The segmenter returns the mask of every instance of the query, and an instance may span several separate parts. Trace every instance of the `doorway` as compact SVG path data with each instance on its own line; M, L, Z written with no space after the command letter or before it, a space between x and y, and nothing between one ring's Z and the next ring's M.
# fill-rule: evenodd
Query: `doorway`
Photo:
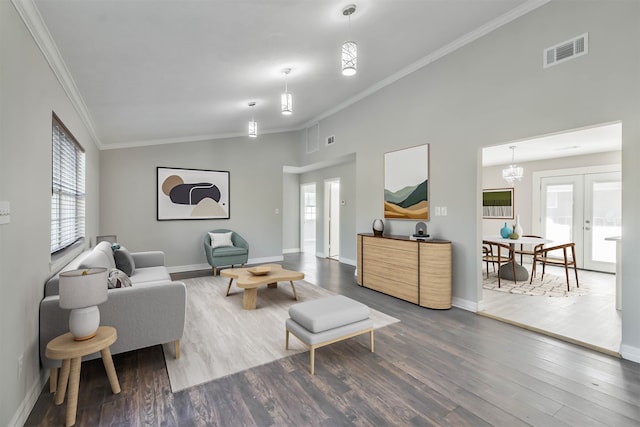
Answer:
M596 172L575 173L572 169L561 173L546 172L539 177L539 186L534 184L534 188L540 188L540 194L533 197L540 197L540 233L555 242L574 242L576 246L576 260L579 268L601 272L614 273L616 262L616 243L604 239L621 235L621 178L619 170ZM600 169L618 169L617 167L605 168Z
M615 278L615 243L604 239L621 235L621 168L622 123L607 124L517 142L518 152L518 166L523 166L525 174L515 187L517 204L521 217L525 217L532 234L542 236L559 244L573 241L576 245L576 257L581 290L589 289L583 294L575 297L549 298L482 289L480 314L593 348L609 354L618 355L621 338L621 316L616 307ZM486 163L486 150L491 154L491 150L508 153L508 147L517 143L513 142L483 150L483 188L497 188L506 186L500 173L509 160L505 158L502 162ZM490 234L496 229L495 221L483 219L483 233ZM556 267L548 269L548 273L564 277L564 269ZM525 267L531 268L531 259L524 258Z
M301 232L300 230L302 252L314 254L316 253L316 184L314 183L301 184L301 215L302 221L300 222L301 226Z
M325 185L326 215L325 228L327 236L326 237L326 249L327 257L332 259L339 260L340 248L340 178L333 178L335 179L326 180Z

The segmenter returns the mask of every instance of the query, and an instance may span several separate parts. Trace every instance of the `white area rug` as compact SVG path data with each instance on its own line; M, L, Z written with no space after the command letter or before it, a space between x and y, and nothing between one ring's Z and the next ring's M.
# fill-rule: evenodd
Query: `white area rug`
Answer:
M285 321L288 317L288 309L293 304L335 294L330 291L304 281L294 281L299 300L295 302L289 282L280 282L277 289L259 288L257 310L246 310L242 308L243 291L233 285L229 297L224 296L229 279L212 276L183 280L187 287L187 309L185 331L181 343L181 357L177 361L174 357L173 343L163 346L171 387L174 392L309 350L295 337L290 338L289 351L285 350ZM375 329L400 321L371 308L371 315Z
M540 280L541 272L539 272L530 285L529 280L515 283L511 280L503 279L500 280L501 287L498 289L498 280L497 273L489 272L489 278L486 277L486 272L483 271L483 288L489 290L500 292L515 294L535 296L558 297L562 297L581 296L589 294L589 288L588 284L580 282L580 288L576 286L574 270L570 270L569 282L571 290L567 291L566 279L564 275L558 275L547 272L545 272L544 280ZM578 277L580 280L580 272L578 272Z

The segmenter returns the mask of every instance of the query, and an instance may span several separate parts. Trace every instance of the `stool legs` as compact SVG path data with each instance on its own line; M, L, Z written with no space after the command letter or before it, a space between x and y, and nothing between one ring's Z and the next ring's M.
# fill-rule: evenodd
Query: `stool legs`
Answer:
M82 357L70 359L64 359L57 380L57 387L54 402L57 406L63 403L66 395L67 399L66 422L67 427L73 426L76 422L78 396ZM109 346L100 351L107 376L114 394L119 394L121 390L111 355Z
M62 366L58 376L57 387L54 402L57 406L58 405L62 404L64 400L67 388L69 378L70 366L70 359L66 359L62 361Z
M67 427L73 426L76 421L77 406L79 386L81 363L81 357L71 359L69 375L69 387L67 401L66 424Z
M101 350L101 354L103 362L113 393L116 394L120 393L121 391L118 379L112 359L109 347Z

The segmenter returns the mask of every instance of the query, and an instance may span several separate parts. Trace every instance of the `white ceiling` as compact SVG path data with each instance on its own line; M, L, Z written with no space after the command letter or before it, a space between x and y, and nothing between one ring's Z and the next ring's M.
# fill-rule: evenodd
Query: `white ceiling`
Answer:
M531 161L574 156L622 150L622 126L620 122L601 126L597 126L550 135L483 148L483 166L490 166L511 164L513 158L516 164ZM517 147L512 151L511 146Z
M18 0L34 21L39 13L54 42L50 62L57 73L70 77L67 92L77 90L77 107L85 110L84 116L101 149L244 135L253 111L261 133L304 128L467 43L543 4L549 0L357 0L350 28L342 10L350 0ZM340 73L340 46L349 34L359 43L358 75L344 78ZM279 96L285 87L281 69L293 68L287 82L294 99L293 116L282 116L279 111ZM56 47L62 62L56 67ZM251 111L247 104L251 101L258 103Z

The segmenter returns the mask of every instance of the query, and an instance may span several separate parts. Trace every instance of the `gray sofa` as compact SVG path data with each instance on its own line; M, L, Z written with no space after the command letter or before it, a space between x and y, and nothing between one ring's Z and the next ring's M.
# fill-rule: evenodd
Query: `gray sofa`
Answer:
M155 345L174 342L174 356L178 359L180 352L179 344L184 331L186 308L186 286L182 282L172 281L167 269L164 265L164 253L159 251L130 253L136 266L130 277L133 286L108 289L108 301L99 305L101 325L116 327L118 338L110 348L112 355ZM69 331L68 322L70 310L59 308L58 283L59 273L46 282L44 299L40 302L40 357L44 368L55 369L61 365L61 361L49 359L45 355L46 345L52 339ZM99 243L92 249L81 254L65 266L61 271L96 267L117 268L110 242ZM100 352L84 357L85 360L101 357Z

